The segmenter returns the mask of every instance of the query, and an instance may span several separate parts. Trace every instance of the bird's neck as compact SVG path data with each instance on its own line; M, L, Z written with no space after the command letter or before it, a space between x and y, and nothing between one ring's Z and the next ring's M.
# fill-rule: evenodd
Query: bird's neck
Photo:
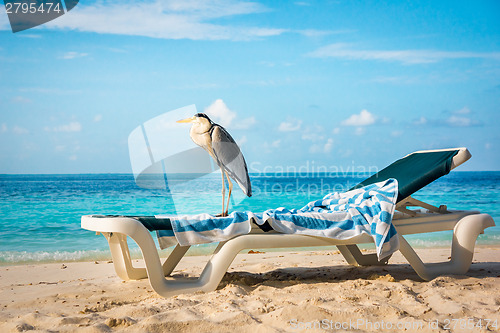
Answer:
M194 143L203 148L207 150L211 147L211 136L209 131L200 131L193 128L191 128L190 135L190 136Z
M190 130L191 137L193 134L198 135L203 134L209 132L212 126L209 122L208 124L197 124L192 126Z

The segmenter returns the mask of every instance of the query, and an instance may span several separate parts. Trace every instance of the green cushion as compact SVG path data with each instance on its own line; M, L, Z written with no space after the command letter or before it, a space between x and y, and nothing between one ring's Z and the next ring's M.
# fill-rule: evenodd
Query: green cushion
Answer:
M157 218L153 216L136 216L132 217L134 218L141 222L149 231L162 230L167 230L172 231L172 225L170 219L166 218Z
M398 202L414 193L440 177L449 173L451 168L453 157L460 151L458 149L444 151L413 153L395 162L373 175L351 189L362 187L391 178L398 179Z

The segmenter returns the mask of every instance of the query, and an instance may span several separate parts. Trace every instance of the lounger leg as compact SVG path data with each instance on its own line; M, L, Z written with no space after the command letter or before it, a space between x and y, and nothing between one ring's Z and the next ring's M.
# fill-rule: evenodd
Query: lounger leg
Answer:
M126 239L127 236L119 233L105 233L105 237L107 238L111 253L115 270L119 277L124 280L137 280L147 278L147 272L145 268L137 268L133 267L128 245ZM190 247L191 246L183 246L177 245L168 257L163 264L163 268L164 276L169 276Z
M400 245L400 251L421 278L428 281L433 279L438 276L442 275L457 274L465 274L468 270L472 262L475 244L478 235L484 232L484 229L495 225L492 217L486 214L469 215L461 219L455 226L453 236L451 254L451 260L447 262L431 264L424 264L420 258L413 249L403 237L399 235Z
M376 254L362 254L357 245L337 245L337 247L346 260L350 265L357 266L381 266L387 264L391 256L389 256L379 261Z
M118 233L104 233L105 237L107 238L111 253L115 270L117 274L121 279L126 280L136 280L146 278L147 276L146 270L143 268L137 268L133 267L128 245L126 239L126 235Z
M164 297L168 297L182 293L192 293L198 291L211 291L216 289L227 269L239 251L235 246L223 247L225 243L221 243L216 250L214 255L207 264L200 277L194 280L186 279L173 280L164 278L164 272L159 259L154 242L148 232L139 230L134 235L130 235L137 243L141 248L144 258L151 286L158 294ZM185 249L181 249L178 252L179 255Z
M178 244L177 244L172 252L163 264L163 268L164 276L169 276L186 253L190 247L191 246L182 246Z

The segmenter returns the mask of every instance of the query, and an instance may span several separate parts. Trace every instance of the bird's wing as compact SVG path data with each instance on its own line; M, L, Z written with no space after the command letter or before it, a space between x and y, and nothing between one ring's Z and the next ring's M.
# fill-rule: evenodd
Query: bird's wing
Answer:
M228 132L220 125L214 124L211 131L212 145L213 152L216 158L216 161L220 168L226 171L231 178L235 180L246 195L250 197L252 194L251 185L245 160L237 144Z

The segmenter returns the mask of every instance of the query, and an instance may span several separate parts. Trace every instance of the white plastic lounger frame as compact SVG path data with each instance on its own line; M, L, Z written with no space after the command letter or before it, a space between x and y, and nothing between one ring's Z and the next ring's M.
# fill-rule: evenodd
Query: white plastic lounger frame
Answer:
M81 224L82 228L102 233L108 239L115 269L119 277L124 280L149 278L152 288L160 295L164 297L199 291L212 291L216 289L224 275L238 253L245 249L323 246L337 246L350 265L382 265L387 263L388 258L380 263L375 254L362 255L356 244L373 243L371 235L363 234L348 240L342 240L302 235L291 235L272 232L264 232L256 227L247 235L238 236L230 240L219 243L214 253L207 263L199 278L195 279L177 278L167 278L172 272L190 247L177 245L162 265L155 243L150 232L137 220L127 217L96 217L89 215L82 217ZM440 275L467 273L472 261L476 239L487 228L495 225L491 216L474 211L459 211L449 212L445 209L432 208L427 212L408 211L405 207L419 203L408 198L399 208L405 213L394 217L393 222L398 232L400 243L400 251L421 278L425 280L430 280ZM451 261L427 265L423 262L402 235L431 232L453 230ZM145 261L146 268L137 268L133 267L127 243L127 236L134 240L139 246ZM463 148L454 158L453 167L457 166L469 158L471 154Z

